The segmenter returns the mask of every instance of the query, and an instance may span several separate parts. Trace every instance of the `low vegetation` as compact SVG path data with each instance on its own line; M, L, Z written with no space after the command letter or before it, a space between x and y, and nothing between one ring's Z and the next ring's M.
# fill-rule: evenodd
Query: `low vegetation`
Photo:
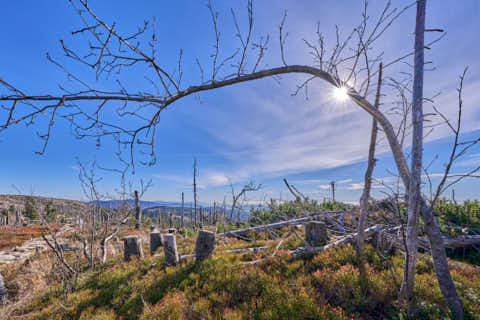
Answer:
M126 263L115 257L103 268L89 271L81 275L75 291L67 297L63 296L60 287L46 289L27 305L14 314L29 319L186 319L242 319L380 319L384 317L395 319L406 319L405 312L396 302L398 287L402 272L403 256L398 254L386 259L370 246L366 248L368 283L367 291L360 290L358 263L355 251L350 245L320 253L304 259L294 259L282 252L265 263L254 265L242 265L242 261L258 258L258 255L244 256L229 254L224 251L227 247L238 247L241 241L230 241L230 245L221 245L213 257L197 264L192 261L176 267L164 267L162 255L157 258L151 257ZM423 319L448 319L448 312L437 284L429 258L421 257L417 270L418 279L415 289L416 297L421 301L416 316ZM480 312L480 271L472 266L455 264L451 268L469 319L477 319ZM185 252L193 249L194 239L190 237L179 241L180 250Z
M303 246L304 230L298 229L296 237L287 227L276 232L283 240L278 249L279 239L272 239L268 232L248 236L253 242L231 239L225 240L221 234L217 236L218 246L213 256L199 263L190 259L178 266L170 267L165 265L163 250L159 249L155 257L148 254L150 248L144 246L145 259L124 262L120 253L110 257L106 264L88 269L86 261L81 261L85 266L76 281L75 287L67 293L48 253L40 253L14 268L6 268L4 275L9 291L9 304L0 309L0 314L8 308L9 317L37 320L50 319L385 319L449 319L449 311L442 297L429 255L419 255L415 288L416 312L409 315L404 304L398 303L398 293L403 274L404 257L402 252L382 252L368 244L365 251L367 284L361 285L360 262L354 248L349 244L298 259L289 255L287 251ZM449 250L451 272L463 304L467 319L480 319L480 272L478 254L474 247L462 252ZM253 208L248 223L239 225L219 224L215 227L219 232L292 218L320 210L343 210L349 206L339 203L272 203L267 207ZM475 201L456 204L441 200L438 210L442 230L455 230L476 223L479 202ZM192 228L182 228L177 236L179 255L188 255L194 252L196 233ZM46 231L43 227L17 227L23 236L37 236ZM118 234L120 238L133 234L147 235L149 229L145 224L143 230L135 230L132 226L123 228ZM226 250L268 245L266 250L232 254ZM268 258L260 263L244 264L263 258ZM66 254L70 261L75 256Z

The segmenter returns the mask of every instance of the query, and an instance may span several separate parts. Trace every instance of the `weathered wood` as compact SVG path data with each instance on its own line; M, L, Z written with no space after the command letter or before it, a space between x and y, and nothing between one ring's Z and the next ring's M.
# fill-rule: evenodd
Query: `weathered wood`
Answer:
M312 244L315 243L319 244L323 244L327 243L328 239L327 229L326 224L318 221L312 221L306 224L306 241Z
M195 250L196 258L197 261L201 261L203 260L212 254L215 250L216 246L215 235L213 232L204 230L200 230L196 241L196 246Z
M154 231L150 233L150 253L153 255L156 250L163 245L163 238L162 234L158 231Z
M124 260L129 262L132 256L136 256L138 258L143 258L143 254L141 244L141 240L136 236L129 236L124 238Z
M254 227L226 232L224 236L231 237L238 237L238 236L242 237L246 236L250 232L262 232L268 230L275 229L279 229L287 226L300 224L308 222L313 221L315 216L323 215L341 213L339 212L318 212L305 217L284 221L265 225Z
M371 136L369 148L367 167L364 178L364 188L360 200L360 212L359 221L357 227L357 231L358 235L357 240L357 252L362 264L364 263L363 259L364 247L364 236L363 232L366 226L368 213L369 212L368 207L370 197L372 181L372 175L376 161L375 156L375 151L377 138L378 126L376 119L372 116L373 122L372 120ZM383 66L381 62L379 67L375 101L374 107L378 109L380 105ZM363 266L360 270L364 270Z
M260 247L255 247L243 248L226 250L227 253L241 253L246 251L250 251L251 252L256 253L259 251L265 250L269 248L271 248L271 246L258 246Z
M376 248L381 252L386 253L392 253L395 249L395 247L393 243L391 238L388 236L391 235L384 230L379 230L374 237L373 243Z
M182 199L181 214L181 228L185 227L184 226L184 192L182 192Z
M69 243L57 243L55 246L57 250L62 251L74 251L81 250L81 248L77 246L73 246Z
M332 243L323 246L315 247L303 247L290 251L290 254L297 257L302 256L306 254L314 253L327 250L344 244L355 242L358 235L358 233L355 233L342 238ZM379 224L371 227L364 230L365 236L366 238L370 237L382 228Z
M101 240L100 245L101 250L102 254L102 263L105 264L107 256L108 247L107 243L118 233L119 229L117 226L112 233Z
M315 247L301 247L294 250L288 251L290 255L296 258L300 258L306 255L328 250L335 247L345 244L350 243L354 243L358 236L357 232L342 238L332 243L323 246ZM373 235L381 229L381 225L376 225L364 230L367 239ZM264 262L273 257L272 255L265 258L247 262L243 262L240 264L255 264L259 263ZM278 244L281 245L281 242Z
M176 265L179 263L179 259L176 241L176 236L173 234L166 234L163 236L164 244L165 261L167 265Z
M8 291L5 285L4 280L2 275L0 273L0 301L1 301L5 298L8 293Z
M476 245L480 245L480 235L470 235L451 237L452 236L443 235L442 240L443 238L443 243L445 248L455 249L458 248L466 247ZM419 238L419 242L423 245L429 249L430 245L427 238Z
M135 228L139 230L140 226L142 218L142 214L140 206L139 199L138 191L136 191L134 192L135 200L135 215L136 221Z

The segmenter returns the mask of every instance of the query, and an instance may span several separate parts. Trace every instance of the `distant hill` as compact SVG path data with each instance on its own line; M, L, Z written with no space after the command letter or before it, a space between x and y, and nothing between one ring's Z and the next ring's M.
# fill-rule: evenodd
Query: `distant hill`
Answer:
M7 209L11 206L14 206L16 210L24 210L25 204L27 198L33 198L37 207L44 208L47 204L52 207L56 208L57 212L62 213L66 215L75 214L86 209L87 207L87 203L81 201L64 199L53 198L36 196L16 195L0 195L0 210Z
M140 207L144 210L154 208L181 208L181 202L159 201L150 201L140 200ZM107 200L103 201L98 202L102 207L116 209L122 206L124 202L120 200ZM197 204L197 208L204 207L210 207L211 205L199 202ZM185 202L183 207L188 208L193 207L193 202ZM125 201L131 206L134 206L134 199L129 199Z

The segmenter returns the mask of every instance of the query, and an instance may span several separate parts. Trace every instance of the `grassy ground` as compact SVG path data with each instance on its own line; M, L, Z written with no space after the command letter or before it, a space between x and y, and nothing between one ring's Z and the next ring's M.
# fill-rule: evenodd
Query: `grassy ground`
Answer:
M238 240L229 240L227 245L221 240L214 256L200 263L189 261L177 267L165 267L162 254L159 258L150 257L125 263L118 257L114 257L100 269L88 271L82 275L75 291L66 298L62 297L60 287L40 290L39 294L17 309L12 316L28 319L354 319L406 319L404 308L396 303L398 288L402 275L403 257L399 254L386 258L378 254L374 248L368 246L366 250L368 283L366 290L360 289L358 263L355 251L351 246L346 246L301 259L293 259L280 249L275 257L262 264L244 265L242 261L254 260L272 254L273 249L256 254L229 254L224 250L254 245ZM433 267L428 257L421 257L418 265L415 292L418 302L417 319L448 319L448 313L435 278ZM468 319L480 319L480 270L466 264L452 264L452 273L467 314ZM193 252L195 237L182 238L177 236L180 254L188 254ZM302 245L294 235L282 243L282 250ZM275 246L276 240L259 240L254 246L267 245ZM14 277L13 271L9 279Z

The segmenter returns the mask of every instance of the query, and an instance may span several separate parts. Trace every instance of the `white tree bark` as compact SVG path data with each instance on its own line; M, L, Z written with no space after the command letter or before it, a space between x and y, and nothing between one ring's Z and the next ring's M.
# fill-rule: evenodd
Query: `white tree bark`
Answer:
M365 233L364 231L366 223L366 219L368 215L368 205L370 197L372 175L376 160L375 157L375 152L377 133L377 122L375 118L373 118L371 136L370 144L369 149L367 169L365 173L364 185L364 189L361 196L360 201L360 208L361 212L359 218L358 227L357 248L358 256L363 259L364 246L365 240ZM382 81L382 74L383 68L381 63L379 67L379 72L377 85L377 89L375 101L375 106L378 110L380 103L380 93Z
M418 229L421 200L421 183L422 163L423 141L423 85L424 63L424 41L426 0L419 0L417 3L417 9L415 35L414 77L413 84L413 89L412 122L413 128L412 137L411 168L408 199L408 214L406 244L406 251L404 267L404 273L400 296L409 306L409 310L413 307L412 303L415 273L417 263L418 243Z

